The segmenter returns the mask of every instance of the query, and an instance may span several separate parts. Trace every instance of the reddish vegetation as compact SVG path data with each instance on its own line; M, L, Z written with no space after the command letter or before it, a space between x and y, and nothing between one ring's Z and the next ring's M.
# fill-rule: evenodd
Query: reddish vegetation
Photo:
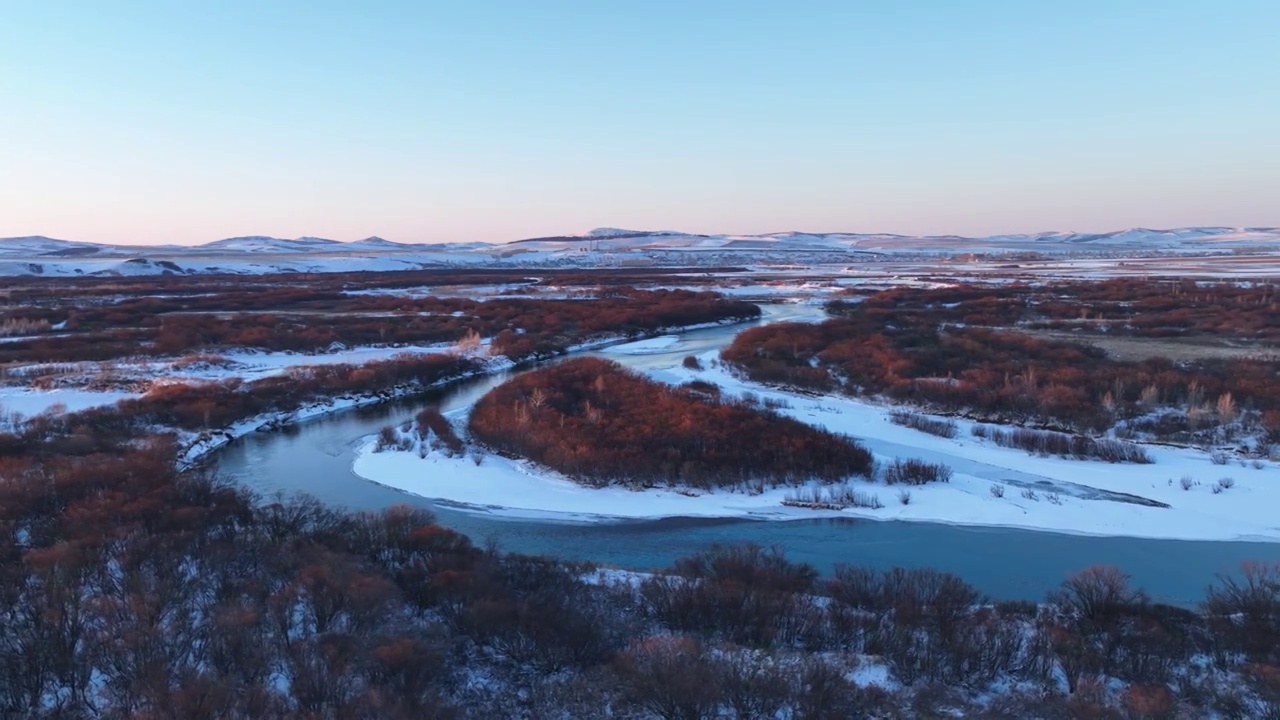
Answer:
M731 712L737 717L1161 717L1280 716L1280 566L1252 565L1211 588L1200 613L1155 605L1112 568L1092 568L1068 579L1046 604L988 602L959 578L938 571L841 567L825 580L810 566L757 547L716 548L676 562L673 572L613 586L587 582L579 565L482 550L423 511L399 506L374 514L347 513L306 499L265 501L197 474L175 472L173 445L145 434L155 421L192 427L295 404L315 394L382 388L400 382L424 382L466 369L465 361L437 356L362 368L334 368L242 386L168 390L122 409L40 419L21 437L0 435L0 716L7 718L379 718L710 717ZM662 425L685 411L685 390L644 388L642 420ZM887 691L849 680L865 654L879 657L895 680ZM418 421L447 444L452 432L437 414L426 412ZM749 450L764 443L713 423ZM596 388L574 386L579 398L596 398ZM605 389L634 379L609 377Z
M803 482L812 478L834 481L871 471L871 455L853 441L739 402L715 402L700 392L660 384L630 372L613 362L584 357L522 375L490 391L476 406L470 417L471 434L496 450L528 458L595 485L623 482L642 485L683 484L705 488L756 480L773 484Z
M994 285L965 284L942 288L898 288L880 292L864 300L861 309L874 319L901 319L914 315L926 316L931 322L961 323L972 326L1023 326L1031 328L1068 329L1079 332L1154 337L1201 337L1222 338L1273 346L1280 343L1280 287L1271 283L1250 285L1203 283L1187 280L1147 280L1130 278L1091 282L1067 282L1032 286L1020 284ZM850 310L850 305L836 303L835 311Z
M282 375L245 383L237 379L214 383L161 385L140 398L62 416L33 418L16 434L0 433L0 455L85 455L124 445L134 435L161 427L194 431L219 429L248 418L267 413L290 412L303 405L343 395L389 392L392 388L424 388L482 370L478 362L467 358L444 354L422 355L414 354L358 366L339 364L297 368Z
M428 408L419 412L415 417L420 437L424 441L435 442L442 449L452 455L459 456L465 453L465 443L459 438L450 422L435 408Z
M1048 341L1013 332L947 324L1007 322L1030 301L1008 288L989 300L969 300L954 308L944 306L981 290L948 288L944 290L886 291L861 302L832 307L844 316L819 324L777 324L746 330L722 353L725 360L745 370L755 380L851 394L882 394L898 401L916 403L942 411L968 413L993 421L1041 422L1076 431L1098 431L1161 406L1184 408L1213 424L1236 420L1238 408L1253 408L1278 433L1275 412L1280 409L1280 376L1275 363L1249 360L1209 360L1179 364L1163 359L1130 362L1111 360L1098 348L1071 343ZM1263 301L1250 295L1251 308ZM1265 322L1277 322L1273 314Z
M495 337L495 351L516 358L559 353L568 345L605 333L641 334L667 327L759 317L759 308L749 303L723 299L718 294L677 290L643 291L629 289L609 290L604 296L579 300L423 298L345 295L340 292L290 288L246 297L243 292L191 298L134 298L109 305L41 310L41 315L58 316L67 324L62 331L0 345L0 362L65 362L138 356L212 352L230 348L315 352L336 344L351 345L455 342L472 333Z
M979 715L962 693L933 697L925 691L940 684L984 694L993 682L1036 689L996 693L997 717L1110 717L1107 707L1156 713L1173 701L1198 717L1236 706L1274 713L1280 705L1280 585L1276 566L1254 566L1211 589L1202 614L1155 605L1112 568L1092 568L1068 579L1046 604L990 603L960 579L938 571L844 567L822 580L813 567L754 546L718 548L676 562L673 573L609 588L583 582L580 566L482 550L420 510L398 507L375 514L348 514L305 500L259 503L244 491L174 472L171 445L146 443L122 453L73 458L0 460L0 709L4 717L331 717L372 718L521 717L688 716L688 709L804 708L806 717L898 717L901 707ZM854 654L877 655L905 690L877 691L847 681ZM532 697L527 693L529 673L558 678ZM1113 700L1093 689L1104 681L1122 689ZM1202 678L1237 672L1229 688ZM1210 670L1186 676L1192 663ZM1064 679L1070 694L1052 690Z

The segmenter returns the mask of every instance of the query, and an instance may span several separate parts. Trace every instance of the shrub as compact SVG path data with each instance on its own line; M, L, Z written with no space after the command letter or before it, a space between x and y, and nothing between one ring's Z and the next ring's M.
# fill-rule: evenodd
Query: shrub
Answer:
M710 550L676 561L672 575L656 575L641 583L640 594L644 610L673 629L758 647L793 641L810 625L814 610L809 596L817 581L818 572L812 565L788 561L779 550L750 544L728 546L713 546Z
M444 450L449 456L463 456L466 450L465 445L456 433L451 423L435 408L428 408L419 412L416 417L417 428L420 439L425 443L430 443L431 447Z
M910 504L911 500L911 492L905 489L901 489L898 494L898 498L901 504L905 506Z
M696 356L691 355L684 357L682 363L683 367L693 370L704 370L703 366L699 359Z
M930 463L917 459L896 459L893 463L886 467L883 474L885 483L889 485L899 484L916 485L923 485L930 482L949 482L952 476L952 468L940 463Z
M987 438L1000 446L1023 449L1033 454L1046 455L1055 455L1066 458L1079 459L1097 458L1111 462L1125 462L1139 464L1149 464L1154 461L1141 446L1125 441L1104 438L1096 439L1085 436L1023 428L1004 429L996 428L985 428L979 433L978 428L984 426L974 425L975 436Z
M856 490L846 485L827 487L810 487L788 492L783 501L784 505L809 508L838 510L853 507L868 509L882 509L883 505L876 494Z
M1192 477L1188 475L1185 475L1180 478L1179 483L1181 487L1184 491L1188 491L1194 486L1195 482Z
M1213 451L1210 455L1211 462L1215 465L1226 465L1229 461L1229 457L1226 452L1218 450L1219 451Z
M855 491L849 496L851 505L859 508L872 509L880 509L884 507L876 494Z
M896 410L890 413L890 419L893 423L945 438L954 438L958 433L958 425L953 421L948 419L934 418L918 413Z
M1231 648L1242 652L1253 662L1280 664L1280 564L1250 562L1242 565L1238 575L1221 575L1216 585L1209 588L1202 607L1217 634Z
M1130 576L1114 566L1092 566L1068 578L1057 591L1050 593L1049 599L1059 607L1080 618L1096 622L1113 619L1119 614L1133 607L1145 604L1148 600L1144 592L1129 588Z
M993 497L998 499L1003 497L1005 493L1005 486L994 482L989 489L990 493Z
M376 452L382 452L390 448L396 447L399 443L399 435L396 428L391 425L385 425L380 429L373 451Z

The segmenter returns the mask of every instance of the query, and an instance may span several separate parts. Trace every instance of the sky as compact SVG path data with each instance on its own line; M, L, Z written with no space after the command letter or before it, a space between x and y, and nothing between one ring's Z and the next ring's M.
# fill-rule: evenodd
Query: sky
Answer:
M457 0L251 0L0 0L0 236L37 235L115 243L193 243L240 235L317 236L349 240L375 235L402 242L493 241L581 232L600 226L713 233L822 231L984 235L999 233L1203 225L1280 226L1280 7L1276 0L644 0Z

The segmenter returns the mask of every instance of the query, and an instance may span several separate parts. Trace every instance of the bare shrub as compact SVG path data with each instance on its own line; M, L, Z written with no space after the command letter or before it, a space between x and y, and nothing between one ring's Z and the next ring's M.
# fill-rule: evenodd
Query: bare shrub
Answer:
M1249 562L1242 565L1238 576L1226 575L1219 576L1218 583L1208 589L1202 607L1211 625L1229 646L1244 653L1253 662L1275 664L1280 662L1280 564Z
M1093 566L1073 575L1064 581L1060 589L1050 593L1048 599L1062 609L1080 618L1095 622L1112 619L1117 615L1133 607L1147 603L1147 596L1140 590L1134 590L1129 587L1130 576L1114 566L1100 566Z
M824 488L812 486L791 491L786 494L781 504L797 507L837 510L853 507L868 509L882 509L883 505L876 494L856 490L848 486L843 485Z
M1056 492L1050 492L1045 495L1045 499L1052 504L1057 505L1062 505L1062 498L1060 494Z
M1005 489L1004 485L998 484L992 484L989 489L990 493L993 497L998 499L1003 497L1005 493Z
M1233 478L1229 477L1223 477L1216 482L1215 487L1219 488L1224 491L1230 489L1235 486L1235 482Z
M901 504L905 506L910 504L911 500L911 495L910 491L904 489L899 491L898 498Z
M854 491L850 498L850 504L854 507L869 509L880 509L884 507L876 494L857 491Z
M418 413L416 417L418 433L422 441L430 443L432 448L442 450L451 457L465 455L465 445L454 429L451 423L435 408L427 408Z
M1192 477L1188 475L1185 475L1180 478L1179 483L1181 487L1184 491L1188 491L1194 486L1195 482Z
M950 467L940 463L929 463L918 459L896 460L885 468L883 475L886 484L891 485L897 484L918 485L923 485L930 482L949 482L952 476L952 471Z
M786 704L791 695L790 681L792 673L788 670L771 664L764 664L753 653L739 652L716 658L713 664L716 674L716 682L724 695L725 702L732 707L738 718L775 718Z
M1211 453L1210 455L1210 459L1213 464L1221 466L1226 465L1229 461L1229 457L1226 452L1218 450Z
M1039 501L1039 495L1032 489L1028 488L1023 490L1021 494L1023 498L1034 501Z
M378 436L373 451L376 452L382 452L389 448L396 447L399 441L399 435L395 427L391 425L385 425L379 431Z
M696 640L681 637L657 636L636 642L618 657L617 672L623 681L624 696L633 704L665 720L710 717L720 700L718 685L705 652Z
M1075 459L1100 459L1109 462L1123 462L1139 464L1149 464L1154 461L1141 446L1129 442L1107 438L1091 438L1086 436L1024 428L1003 429L986 427L980 435L976 431L979 426L975 425L975 435L988 438L1000 446L1022 449L1034 454L1056 456Z
M890 420L895 424L918 430L937 436L947 438L954 438L958 433L958 425L953 421L948 419L934 418L918 413L896 410L890 413Z
M678 560L674 567L674 575L656 575L641 583L640 594L644 610L674 629L755 647L767 647L776 642L788 643L802 637L811 625L813 604L809 595L817 579L817 569L810 565L788 561L778 549L746 544L714 547L700 554Z
M683 359L682 364L684 368L694 370L704 370L703 366L700 360L695 355L688 355Z

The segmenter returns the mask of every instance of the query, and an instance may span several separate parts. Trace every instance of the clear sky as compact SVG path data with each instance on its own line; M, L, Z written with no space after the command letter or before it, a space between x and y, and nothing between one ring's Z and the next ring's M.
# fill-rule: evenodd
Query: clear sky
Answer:
M0 0L0 236L37 234L109 242L201 242L233 235L320 236L348 240L375 234L397 241L501 240L584 231L597 226L718 232L826 231L981 234L1051 230L1103 231L1133 226L1280 225L1280 3L1275 0L459 0L217 0Z

